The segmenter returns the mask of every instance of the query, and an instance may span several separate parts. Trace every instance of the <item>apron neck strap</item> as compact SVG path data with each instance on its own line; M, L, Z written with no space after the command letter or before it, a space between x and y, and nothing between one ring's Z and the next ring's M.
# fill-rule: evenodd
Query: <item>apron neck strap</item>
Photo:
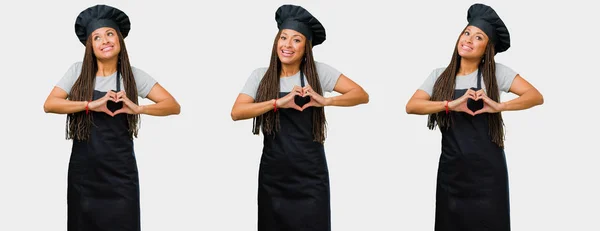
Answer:
M304 80L304 76L302 70L303 69L300 69L300 73L301 87L304 87L305 85Z
M481 89L481 81L482 77L481 70L481 66L479 66L477 73L477 88L480 89Z
M116 91L119 92L120 90L120 73L121 72L117 71L116 80Z
M120 68L120 59L117 64L117 68L116 81L116 89L118 93L120 90L120 70L119 72Z

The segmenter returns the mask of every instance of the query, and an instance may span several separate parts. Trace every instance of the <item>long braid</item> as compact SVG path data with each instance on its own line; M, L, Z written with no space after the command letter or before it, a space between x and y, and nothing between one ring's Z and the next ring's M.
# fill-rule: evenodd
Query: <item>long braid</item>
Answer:
M275 39L272 49L272 53L269 66L259 85L256 96L255 102L262 102L278 98L280 89L280 81L281 65L277 53L277 42L282 31L279 31ZM279 114L272 111L270 111L258 116L253 119L253 134L258 135L261 127L263 131L266 135L272 135L274 131L278 131L279 127Z
M259 85L255 102L262 102L277 98L278 99L280 88L281 63L277 54L277 43L281 33L281 30L277 35L274 42L269 66ZM307 40L305 44L305 58L302 62L300 67L308 82L314 91L323 96L323 91L316 68L312 51L312 42ZM270 111L254 118L252 133L258 135L261 128L266 135L271 135L279 130L280 125L279 118L279 113ZM323 107L313 107L313 135L314 141L323 143L326 136L326 121Z
M436 101L453 100L456 81L455 82L456 76L460 67L460 61L461 59L458 53L458 49L456 45L450 63L436 81L433 90L431 100ZM481 67L482 76L487 90L487 94L489 98L499 103L499 93L497 79L495 73L495 51L493 43L489 42L486 47ZM504 126L501 113L487 113L489 124L489 133L491 140L499 146L504 147ZM444 112L439 112L428 115L428 121L427 125L429 129L435 129L436 126L442 129L448 129L452 124L452 118ZM456 43L458 45L458 39Z
M311 41L307 41L305 48L305 58L302 66L304 74L305 74L309 84L314 91L320 95L323 95L323 91L315 64L313 55L312 50L312 46ZM318 142L323 143L326 137L326 120L324 111L324 107L313 107L313 135L314 141Z
M82 64L82 69L80 75L75 82L70 92L68 99L72 101L88 101L92 100L95 83L95 77L98 69L96 57L93 52L93 48L91 35L86 42L86 47ZM90 134L90 129L93 123L93 119L91 114L87 114L83 111L67 115L66 132L66 139L87 140Z
M69 94L68 99L72 101L87 101L92 100L95 84L95 80L98 70L97 59L94 54L93 49L93 42L90 34L86 42L86 47L82 67L81 74L75 82ZM88 139L90 135L91 126L95 126L93 123L93 118L92 114L86 114L85 111L67 114L66 133L66 138L82 141ZM123 84L128 98L133 102L137 104L138 100L137 88L128 57L123 37L119 31L117 31L121 49L119 54L118 69L123 79ZM139 129L138 124L140 120L139 115L133 115L127 114L129 135L136 138Z
M489 98L497 102L500 102L500 94L497 81L496 74L496 68L494 56L495 56L495 48L490 42L487 46L483 61L482 75L486 88L486 93ZM504 147L504 125L501 113L499 112L497 113L486 113L488 117L489 127L489 134L491 137L492 141L501 147Z
M137 88L135 80L128 56L128 53L122 35L118 31L121 50L119 56L119 61L120 65L118 65L119 71L123 80L124 89L128 98L134 103L138 105L138 95ZM133 137L137 138L138 133L139 129L139 125L141 120L139 114L127 114L128 128L129 135L133 138Z

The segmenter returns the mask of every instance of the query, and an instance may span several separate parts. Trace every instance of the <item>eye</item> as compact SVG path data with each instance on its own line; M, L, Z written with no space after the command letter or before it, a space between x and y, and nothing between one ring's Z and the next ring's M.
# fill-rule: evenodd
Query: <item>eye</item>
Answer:
M298 39L295 39L294 42L298 43L302 42Z
M464 34L468 36L471 34L467 31L465 31Z
M101 38L98 36L94 36L93 39L95 41L97 41Z
M115 34L112 32L113 31L107 33L108 36L112 36Z
M285 36L281 36L280 39L282 40L286 40L286 37Z
M483 38L480 36L476 36L477 41L478 40L482 40Z

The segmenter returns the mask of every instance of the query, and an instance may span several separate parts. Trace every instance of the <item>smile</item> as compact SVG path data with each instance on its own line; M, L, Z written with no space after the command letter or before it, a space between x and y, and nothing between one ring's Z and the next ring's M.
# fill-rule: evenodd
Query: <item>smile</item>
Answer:
M108 46L101 49L102 52L110 51L114 49L113 46Z
M464 50L468 51L472 51L473 49L474 48L465 45L461 45L461 48Z
M284 50L281 50L282 55L286 57L289 57L291 56L296 52Z

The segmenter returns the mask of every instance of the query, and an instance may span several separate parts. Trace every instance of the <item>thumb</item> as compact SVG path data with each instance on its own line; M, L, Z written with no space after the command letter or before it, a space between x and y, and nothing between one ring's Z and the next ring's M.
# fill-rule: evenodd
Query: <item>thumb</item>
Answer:
M127 113L126 112L126 110L124 106L123 108L119 109L112 114L113 117L119 114Z
M314 106L314 102L312 101L309 102L304 105L303 106L301 109L302 111L307 108L313 106Z
M476 115L481 114L487 112L486 108L485 107L481 109L476 111L476 112L473 113L473 115Z

